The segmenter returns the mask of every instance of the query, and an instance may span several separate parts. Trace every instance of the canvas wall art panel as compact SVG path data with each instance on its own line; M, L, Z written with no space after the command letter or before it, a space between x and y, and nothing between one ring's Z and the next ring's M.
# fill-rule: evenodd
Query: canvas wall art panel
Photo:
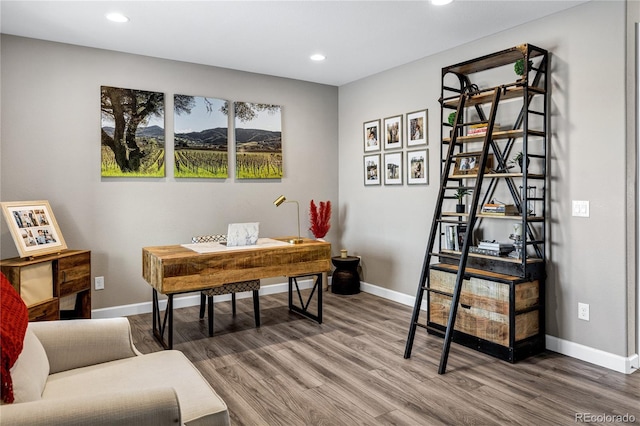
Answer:
M269 104L242 102L234 102L235 131L236 179L278 179L283 177L281 106Z
M165 177L165 149L164 108L165 102L163 93L106 86L101 86L101 177Z
M174 98L174 177L179 178L228 178L228 121L229 101L220 99L176 94Z

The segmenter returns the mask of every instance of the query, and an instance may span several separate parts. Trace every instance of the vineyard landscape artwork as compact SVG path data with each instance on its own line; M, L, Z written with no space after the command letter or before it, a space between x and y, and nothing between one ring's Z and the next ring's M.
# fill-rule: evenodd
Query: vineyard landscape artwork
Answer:
M174 95L174 109L175 113L174 122L174 177L179 178L228 178L228 114L229 102L221 99L180 95Z
M165 177L164 93L105 86L101 86L101 177Z
M272 179L283 178L282 152L281 107L277 105L241 102L234 102L235 122L236 174L237 179Z

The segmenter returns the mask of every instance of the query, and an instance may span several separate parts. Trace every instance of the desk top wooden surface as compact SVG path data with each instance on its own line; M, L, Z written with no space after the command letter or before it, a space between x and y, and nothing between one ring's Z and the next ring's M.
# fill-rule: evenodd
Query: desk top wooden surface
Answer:
M167 294L202 290L228 283L271 277L301 275L325 272L330 271L331 243L304 238L304 243L251 249L231 249L209 253L198 253L180 245L146 247L142 249L143 261L143 278L160 293ZM288 241L293 237L273 238L280 241Z

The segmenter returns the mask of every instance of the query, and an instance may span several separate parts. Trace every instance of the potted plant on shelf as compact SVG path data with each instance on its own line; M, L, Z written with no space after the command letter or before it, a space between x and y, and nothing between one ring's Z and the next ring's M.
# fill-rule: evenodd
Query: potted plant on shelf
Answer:
M460 187L456 191L454 197L458 200L458 204L456 206L456 213L464 213L466 208L465 204L463 203L463 199L466 195L470 195L470 191L468 189Z
M516 164L520 167L521 172L525 171L524 170L523 165L524 154L521 150L509 163ZM527 160L526 166L527 170L530 163L530 159L528 157Z
M515 62L514 67L514 71L517 75L521 76L520 81L524 78L525 69L524 71L524 59L520 59ZM532 70L531 69L533 65L533 61L529 60L528 63L528 70Z

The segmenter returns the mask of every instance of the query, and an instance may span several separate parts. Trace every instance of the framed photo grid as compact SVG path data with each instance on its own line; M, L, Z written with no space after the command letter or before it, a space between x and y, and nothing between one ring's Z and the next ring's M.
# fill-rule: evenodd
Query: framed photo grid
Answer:
M374 121L365 122L363 126L364 152L380 151L380 120L372 120Z
M20 257L26 257L57 253L67 248L48 201L26 201L22 202L2 202L1 204L5 220L8 226Z
M365 186L381 185L384 180L384 185L402 186L406 181L406 185L429 185L429 163L427 144L428 146L428 109L422 109L411 112L363 122L363 141L364 147L363 168L364 182ZM384 153L368 154L382 151L384 146Z
M402 177L403 172L402 169L402 152L395 152L393 153L386 153L384 156L384 164L385 176L384 181L385 185L402 185L403 182Z
M428 110L424 110L408 113L406 114L407 139L407 146L427 145L428 141L427 139L428 131Z
M421 150L407 151L407 184L428 184L428 149L423 149Z
M402 148L402 115L386 118L384 120L384 146L385 150L388 150Z
M376 185L380 185L381 182L380 177L380 154L376 154L372 155L364 155L364 182L365 186Z

